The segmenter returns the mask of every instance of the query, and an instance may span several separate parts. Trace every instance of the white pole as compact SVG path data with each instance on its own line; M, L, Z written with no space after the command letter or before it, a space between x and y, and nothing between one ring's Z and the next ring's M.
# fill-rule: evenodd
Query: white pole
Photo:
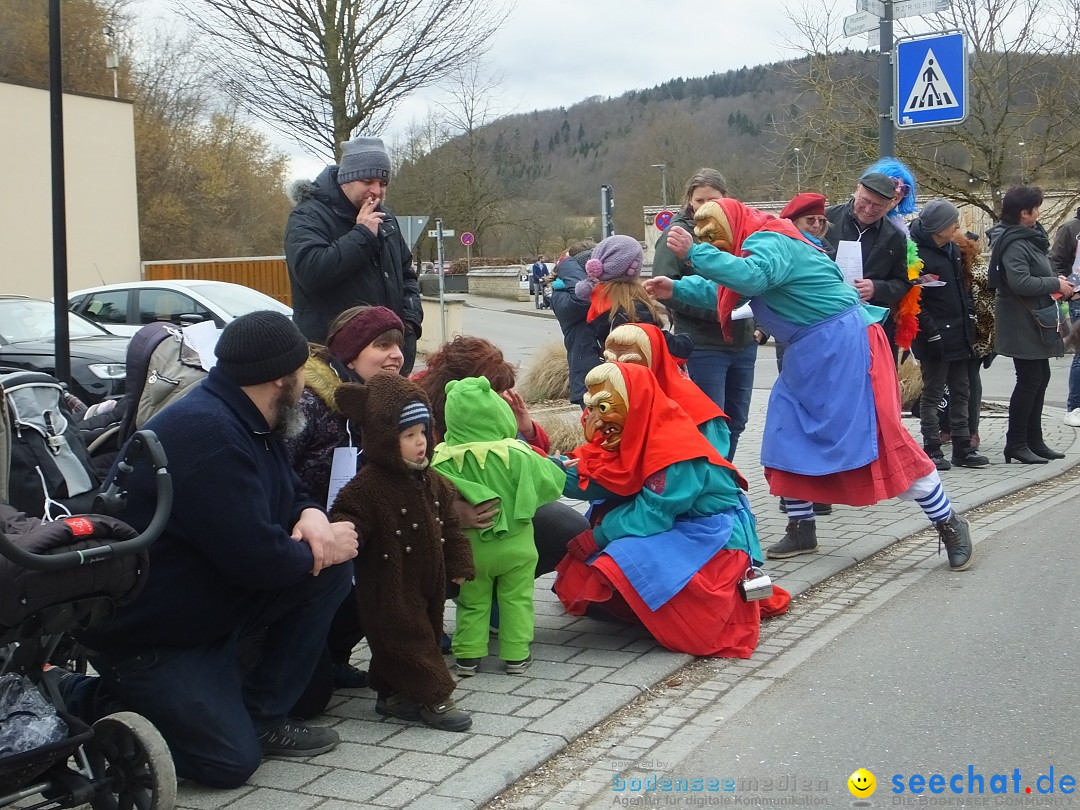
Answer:
M447 334L445 292L445 274L443 240L443 224L441 218L436 218L437 244L437 251L439 271L439 297L441 332L441 343L446 343L448 338Z

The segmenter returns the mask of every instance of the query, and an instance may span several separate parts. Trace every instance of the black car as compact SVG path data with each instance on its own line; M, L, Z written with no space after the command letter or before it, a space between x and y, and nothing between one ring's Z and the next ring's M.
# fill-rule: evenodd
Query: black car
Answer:
M129 338L115 336L93 323L73 313L69 313L71 376L69 391L88 405L110 398L117 398L124 393L126 353ZM55 375L54 308L51 302L19 296L0 296L0 367L28 369Z

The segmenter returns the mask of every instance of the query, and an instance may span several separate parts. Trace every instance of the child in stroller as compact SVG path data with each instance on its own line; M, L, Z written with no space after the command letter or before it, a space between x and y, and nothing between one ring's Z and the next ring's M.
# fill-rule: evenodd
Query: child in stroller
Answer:
M110 614L113 606L133 599L141 589L147 570L145 550L161 532L171 508L172 494L163 451L152 432L135 433L117 467L120 471L94 508L114 512L124 499L120 480L136 454L148 455L157 473L157 501L154 519L143 534L107 515L80 515L45 524L0 502L0 808L40 795L42 800L31 807L69 807L88 802L93 809L142 806L170 810L175 803L176 777L167 746L155 727L139 715L124 711L100 719L91 726L66 711L56 683L65 673L48 665L65 634L91 626ZM34 738L29 733L28 706L51 734Z

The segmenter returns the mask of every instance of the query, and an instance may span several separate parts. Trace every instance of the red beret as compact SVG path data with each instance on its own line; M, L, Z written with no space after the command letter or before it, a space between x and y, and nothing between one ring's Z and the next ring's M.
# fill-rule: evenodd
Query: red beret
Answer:
M793 221L798 217L810 215L824 216L826 199L824 195L812 192L805 192L797 194L784 208L779 216Z

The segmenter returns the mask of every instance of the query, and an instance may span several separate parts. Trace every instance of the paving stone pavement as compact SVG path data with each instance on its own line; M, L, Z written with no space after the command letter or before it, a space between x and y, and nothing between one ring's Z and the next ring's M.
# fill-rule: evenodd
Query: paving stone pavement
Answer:
M417 807L429 810L479 808L592 729L637 701L655 697L654 688L694 659L659 648L641 628L565 615L551 590L551 575L537 580L535 664L521 677L502 674L497 657L485 658L477 676L461 681L455 697L473 716L473 727L467 733L450 733L376 716L372 691L339 691L321 722L338 730L343 742L334 752L303 760L267 760L245 787L228 791L212 790L182 783L176 807L198 810L273 808L277 810L341 810L358 807ZM902 539L923 531L891 551L907 565L944 566L946 557L933 554L937 543L917 505L894 500L872 507L835 507L833 514L818 518L819 553L767 564L775 581L797 595ZM745 679L801 635L839 613L857 616L857 602L867 594L854 593L801 608L775 633L765 624L760 647L749 661L697 661L722 677L676 706L673 701L648 704L647 722L617 749L628 762L636 762L648 748L661 760L675 759L671 745L684 746L712 728L713 719L695 719L699 711L720 699L735 700L760 679ZM1001 407L983 413L981 451L994 462L984 469L955 469L941 474L948 494L959 510L966 511L1060 475L1080 461L1077 431L1062 424L1063 411L1048 408L1043 419L1047 444L1068 454L1065 460L1030 466L1002 463L1006 417ZM763 546L780 539L786 524L757 464L767 395L759 390L735 461L750 483L749 495ZM582 785L559 788L565 795L526 796L513 807L583 806L595 796L596 785L612 783L610 762L581 777ZM675 726L683 729L677 741L654 745L648 740L664 741ZM609 759L617 755L607 740L595 744ZM917 436L918 421L907 417L904 425ZM363 667L367 649L360 649L354 661Z

